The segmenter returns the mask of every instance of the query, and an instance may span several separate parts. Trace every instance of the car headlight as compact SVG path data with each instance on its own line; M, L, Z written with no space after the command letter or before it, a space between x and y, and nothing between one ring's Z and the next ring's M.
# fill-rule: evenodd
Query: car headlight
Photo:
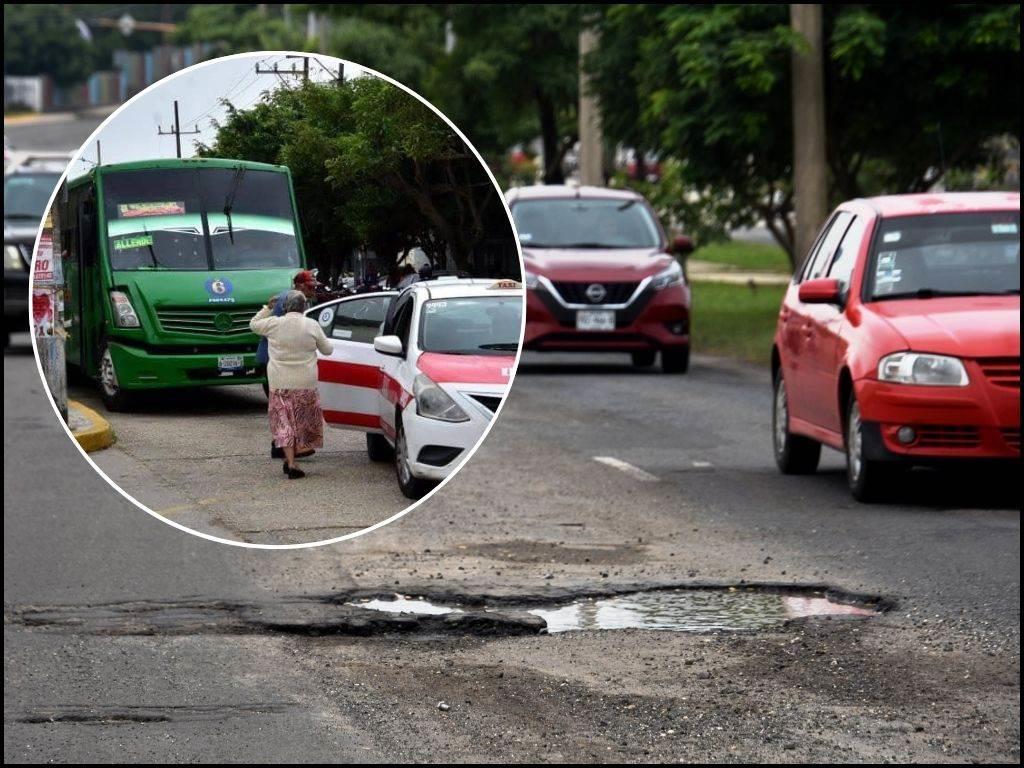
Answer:
M136 328L140 327L140 321L127 294L121 291L111 290L110 296L115 326L123 328Z
M523 273L524 277L524 283L527 289L536 289L539 285L538 275L524 269Z
M878 368L878 378L882 381L897 383L936 386L967 386L969 379L965 368L961 360L955 357L923 353L899 352L884 357L880 360Z
M676 285L680 285L684 282L683 269L677 261L673 261L667 268L658 273L653 277L651 285L654 290L659 290Z
M417 413L421 416L448 422L464 422L469 421L469 417L453 399L431 379L424 374L419 374L414 381L413 392L417 407Z
M25 266L21 256L20 250L17 245L7 244L5 247L5 270L25 271Z

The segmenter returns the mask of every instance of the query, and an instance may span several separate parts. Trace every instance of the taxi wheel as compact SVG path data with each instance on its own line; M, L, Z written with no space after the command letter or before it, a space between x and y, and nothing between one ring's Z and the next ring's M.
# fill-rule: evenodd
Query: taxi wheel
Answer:
M681 347L662 348L661 355L662 372L669 374L684 374L688 372L690 357L690 350L689 345Z
M821 444L804 436L792 434L789 429L788 397L781 369L776 373L775 380L772 413L772 430L774 454L778 468L782 474L793 475L815 473L820 459Z
M369 459L374 462L387 462L393 460L394 456L394 451L383 435L372 433L366 433L366 446Z
M403 425L400 419L397 423L397 430L394 456L397 480L401 491L408 498L415 500L420 499L434 487L436 483L415 477L411 472L410 459Z
M101 349L98 381L103 402L108 411L115 412L127 410L130 406L132 401L131 395L120 387L109 344L104 342Z
M632 359L632 364L636 367L649 367L654 364L656 357L656 352L652 350L644 350L631 353Z
M863 426L859 406L855 398L851 397L847 410L846 433L847 477L851 493L857 501L868 503L882 500L893 488L893 484L902 469L898 464L870 460L864 456Z

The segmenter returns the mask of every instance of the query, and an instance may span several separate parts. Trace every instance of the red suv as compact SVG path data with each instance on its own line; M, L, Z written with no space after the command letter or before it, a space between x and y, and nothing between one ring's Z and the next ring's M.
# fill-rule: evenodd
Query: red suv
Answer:
M907 466L973 459L1020 460L1020 236L1019 193L965 193L894 196L852 201L841 205L827 222L782 302L772 354L774 454L779 468L785 474L811 473L816 469L822 444L846 452L848 482L853 495L864 502L879 497Z
M670 242L646 199L634 192L593 187L551 186L514 188L506 195L523 249L527 295L527 308L524 349L557 351L631 352L634 366L651 366L660 351L663 372L685 373L689 366L690 294L680 263L673 254L684 255L693 249L690 240L682 235Z

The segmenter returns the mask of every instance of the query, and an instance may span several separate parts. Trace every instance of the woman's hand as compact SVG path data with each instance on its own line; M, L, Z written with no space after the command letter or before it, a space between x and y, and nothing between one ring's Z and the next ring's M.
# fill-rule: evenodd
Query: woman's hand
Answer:
M279 297L275 294L270 297L267 302L266 305L267 308L273 310Z

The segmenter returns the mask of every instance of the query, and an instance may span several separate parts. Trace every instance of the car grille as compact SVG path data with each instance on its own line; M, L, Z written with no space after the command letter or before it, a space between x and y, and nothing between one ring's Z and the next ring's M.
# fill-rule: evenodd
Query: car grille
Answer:
M496 412L502 401L502 397L496 396L474 395L470 395L471 398L479 403L492 412Z
M555 282L554 286L563 299L568 303L575 304L622 304L628 302L639 284L635 282L610 282L606 283L593 281L595 282ZM602 285L606 292L606 296L599 302L593 302L585 295L588 287L595 284Z
M162 308L157 310L157 317L162 330L169 332L186 333L222 337L231 337L251 333L248 322L258 311L260 307L240 307L236 306L229 309L181 308Z
M1020 450L1020 428L1003 428L1001 431L1003 438L1008 445L1019 452Z
M980 446L980 434L977 427L964 426L929 425L916 428L918 437L916 446L927 448L967 448Z
M977 361L986 377L996 386L1008 388L1020 388L1020 357L1004 357L1002 358L982 358Z

